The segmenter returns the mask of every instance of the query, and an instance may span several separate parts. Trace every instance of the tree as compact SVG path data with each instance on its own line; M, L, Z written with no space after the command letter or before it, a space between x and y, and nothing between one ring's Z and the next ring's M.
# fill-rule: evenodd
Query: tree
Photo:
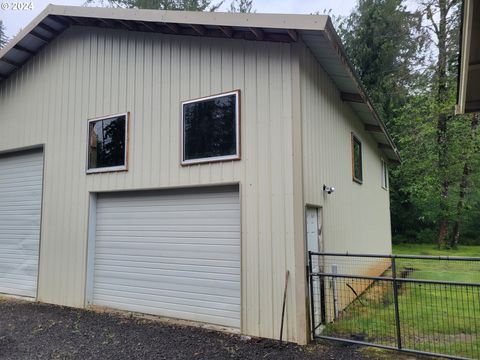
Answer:
M230 7L230 12L249 13L255 12L255 10L253 10L253 0L233 0Z
M451 60L458 52L458 43L460 4L460 0L426 0L421 3L423 13L427 21L429 31L433 35L431 45L437 52L437 58L434 67L434 74L433 89L436 94L437 112L437 163L440 180L439 195L439 205L440 215L438 231L438 244L439 248L447 247L447 239L450 220L448 199L450 194L450 187L452 183L449 161L450 157L448 125L453 115L454 100L449 102L449 88L456 85L456 62Z
M222 5L223 1L216 2L213 0L106 0L109 5L116 7L145 9L168 10L200 11L215 11ZM93 4L97 0L87 0L87 4Z
M480 193L475 186L480 178L480 144L477 117L461 116L454 115L458 66L460 0L417 0L417 10L408 11L403 0L359 0L357 6L349 17L336 19L347 51L372 99L392 134L400 149L402 164L391 169L391 190L392 228L394 236L419 241L436 241L441 248L456 247L462 236L460 231L463 222L466 236L473 237L475 224L471 217L480 212ZM479 209L476 213L464 210Z
M408 11L403 0L359 0L357 6L348 18L337 18L339 33L344 43L347 52L369 94L381 115L388 124L393 116L393 110L402 104L408 93L409 84L414 76L414 69L418 62L424 42L423 34L421 30L421 14Z
M5 33L6 31L6 30L3 24L2 20L0 20L0 48L2 48L7 44L8 40L8 39Z

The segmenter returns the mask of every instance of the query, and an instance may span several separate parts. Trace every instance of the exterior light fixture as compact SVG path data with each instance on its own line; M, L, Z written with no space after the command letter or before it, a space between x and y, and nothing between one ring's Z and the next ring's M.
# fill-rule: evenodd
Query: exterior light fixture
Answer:
M323 186L323 191L327 193L327 194L331 194L335 192L335 187L331 187L324 185Z

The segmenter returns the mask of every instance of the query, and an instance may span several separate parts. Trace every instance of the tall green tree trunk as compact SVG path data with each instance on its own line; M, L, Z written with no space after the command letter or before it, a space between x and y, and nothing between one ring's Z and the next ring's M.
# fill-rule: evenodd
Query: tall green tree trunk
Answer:
M437 131L438 159L438 167L440 182L440 218L438 234L438 248L445 248L447 244L448 229L449 225L448 206L449 187L450 187L448 172L448 115L445 107L448 97L447 58L447 19L449 7L447 0L438 0L439 18L438 23L434 26L438 41L438 55L436 68L437 82L437 101L439 113L438 112ZM430 18L433 23L435 22L434 17L430 11Z
M475 145L476 143L477 131L479 123L479 118L478 114L472 114L470 134L472 143L471 148L467 152L464 166L462 175L459 186L459 198L457 204L456 216L453 228L451 240L451 244L450 244L452 248L457 248L460 240L460 231L461 221L463 210L465 206L466 196L469 186L469 178L472 171L471 166L471 157L477 150Z

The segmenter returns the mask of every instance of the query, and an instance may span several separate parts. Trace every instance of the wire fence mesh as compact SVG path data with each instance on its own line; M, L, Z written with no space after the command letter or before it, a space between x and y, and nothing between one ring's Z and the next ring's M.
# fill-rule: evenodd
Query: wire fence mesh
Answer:
M453 258L441 257L352 255L309 253L312 333L315 338L324 338L355 342L412 352L441 355L447 357L480 359L480 258Z

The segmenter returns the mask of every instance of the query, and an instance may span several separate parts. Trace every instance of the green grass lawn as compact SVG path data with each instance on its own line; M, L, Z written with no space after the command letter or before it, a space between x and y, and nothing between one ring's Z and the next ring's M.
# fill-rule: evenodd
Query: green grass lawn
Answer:
M439 256L457 256L476 257L480 257L480 246L459 246L459 248L455 250L439 250L435 244L401 244L399 245L393 245L393 253L396 254L418 255Z
M480 358L480 288L467 285L445 285L421 283L405 283L399 287L399 309L403 347L418 350L475 358ZM395 346L395 309L393 301L393 287L391 282L380 281L373 284L355 301L344 310L338 320L326 326L325 333L330 335L345 336L386 345ZM472 282L480 283L480 262L397 259L397 268L399 272L406 268L414 269L407 277L413 279L447 281L467 283ZM408 245L395 246L393 252L397 254L444 256L459 256L480 257L480 246L463 246L454 251L439 251L432 245ZM355 279L342 280L354 286Z

